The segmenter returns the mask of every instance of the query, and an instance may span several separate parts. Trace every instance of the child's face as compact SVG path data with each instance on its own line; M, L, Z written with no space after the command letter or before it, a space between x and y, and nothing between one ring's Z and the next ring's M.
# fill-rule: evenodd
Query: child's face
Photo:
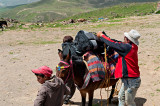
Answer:
M46 80L45 76L44 78L43 78L39 76L35 76L37 77L37 81L41 84L43 84Z

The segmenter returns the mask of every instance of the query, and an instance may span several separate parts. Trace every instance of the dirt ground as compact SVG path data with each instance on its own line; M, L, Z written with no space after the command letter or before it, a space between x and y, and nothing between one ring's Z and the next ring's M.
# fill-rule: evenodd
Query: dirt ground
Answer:
M0 106L32 106L38 90L41 85L37 82L35 77L31 70L39 67L43 65L47 65L53 69L55 75L55 68L59 61L59 58L57 53L57 49L61 48L62 38L66 35L70 35L74 37L79 30L84 30L93 32L104 31L111 37L119 40L123 40L123 33L134 29L138 30L141 35L138 55L139 55L139 64L141 75L142 82L140 88L139 88L135 99L137 106L159 106L160 96L160 35L160 15L151 15L147 16L133 17L123 19L120 21L107 22L87 23L83 23L79 25L73 27L67 28L44 28L33 30L22 30L6 31L0 32L0 76L1 74L0 81ZM94 106L100 106L101 102L100 89L97 89L94 94ZM75 102L74 106L81 105L81 98L80 94L77 89L75 94L71 100ZM107 106L106 102L107 98L107 92L102 88L102 96L103 106ZM108 106L117 106L117 102L111 104ZM117 101L117 94L114 98L115 101ZM120 87L120 83L118 84L118 91Z

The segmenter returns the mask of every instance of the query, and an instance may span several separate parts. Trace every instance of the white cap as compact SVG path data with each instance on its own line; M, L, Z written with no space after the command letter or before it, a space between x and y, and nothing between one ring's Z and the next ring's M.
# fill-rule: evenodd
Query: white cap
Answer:
M128 39L134 43L134 44L139 45L138 39L139 39L141 35L138 33L138 31L132 29L131 31L127 33L126 31L124 34Z

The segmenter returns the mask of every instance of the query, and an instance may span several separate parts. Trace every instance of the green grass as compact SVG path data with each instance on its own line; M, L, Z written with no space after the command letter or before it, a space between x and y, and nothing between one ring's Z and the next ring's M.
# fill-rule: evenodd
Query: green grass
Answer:
M157 41L157 43L160 43L160 38L158 38Z
M108 21L106 22L121 22L125 19L112 19Z
M144 28L156 28L158 26L154 24L155 25L151 25L149 24L147 25L142 25L139 27Z
M156 89L157 92L160 92L160 89Z
M155 68L154 71L160 71L160 66L159 66Z
M95 26L92 26L92 28L105 28L103 27L108 28L112 27L116 26L116 27L122 24L105 24L101 23L103 24L99 24Z
M8 8L0 8L0 13L4 12L10 9Z
M160 59L160 55L159 55L157 56L155 57L159 59Z
M23 42L18 42L19 45L23 45L25 43Z
M160 14L160 10L155 12L157 13L155 14Z
M151 3L136 3L126 4L122 4L111 7L100 9L93 11L85 13L80 14L66 18L65 20L71 19L75 19L84 18L90 20L101 18L107 18L111 19L118 18L123 18L131 16L137 16L146 15L154 13L154 12L156 9L156 7L157 3L153 2Z
M13 52L9 52L9 54L13 54Z
M156 95L154 93L150 93L150 94L152 97Z
M46 27L54 28L58 28L59 27L64 28L71 27L79 25L79 23L73 23L64 25L61 23L56 23L58 22L54 23L48 23L47 22Z
M22 42L24 41L16 41L16 44L15 42L13 43L12 43L7 44L11 46L20 45L31 45L29 44L41 45L52 44L63 43L59 41L42 41L42 39L40 39L36 41ZM14 54L14 52L9 52L9 54ZM56 37L55 39L57 39Z
M34 44L43 44L41 45L49 44L53 44L60 43L62 42L54 41L41 41L37 42L31 42Z
M140 66L145 65L147 64L143 63L139 63L138 65Z
M146 41L146 40L142 38L141 41L141 43L145 43ZM141 28L142 28L142 27L141 26Z
M93 104L93 106L99 106L99 104Z
M11 58L10 61L19 60L21 59L18 58Z

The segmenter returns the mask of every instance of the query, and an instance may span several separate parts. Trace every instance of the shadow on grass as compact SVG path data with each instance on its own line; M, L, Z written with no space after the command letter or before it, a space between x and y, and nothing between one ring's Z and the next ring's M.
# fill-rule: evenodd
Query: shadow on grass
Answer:
M74 106L80 106L81 104L81 102L74 102L74 104L67 104L70 106L74 105L72 106L76 105Z
M103 99L101 100L101 99L95 99L93 100L93 106L118 106L118 98L117 97L115 97L112 99L112 103L109 104L107 103L107 99ZM101 105L101 104L103 104ZM108 105L107 105L108 104Z
M143 106L147 100L147 99L139 97L137 97L135 98L136 106Z

